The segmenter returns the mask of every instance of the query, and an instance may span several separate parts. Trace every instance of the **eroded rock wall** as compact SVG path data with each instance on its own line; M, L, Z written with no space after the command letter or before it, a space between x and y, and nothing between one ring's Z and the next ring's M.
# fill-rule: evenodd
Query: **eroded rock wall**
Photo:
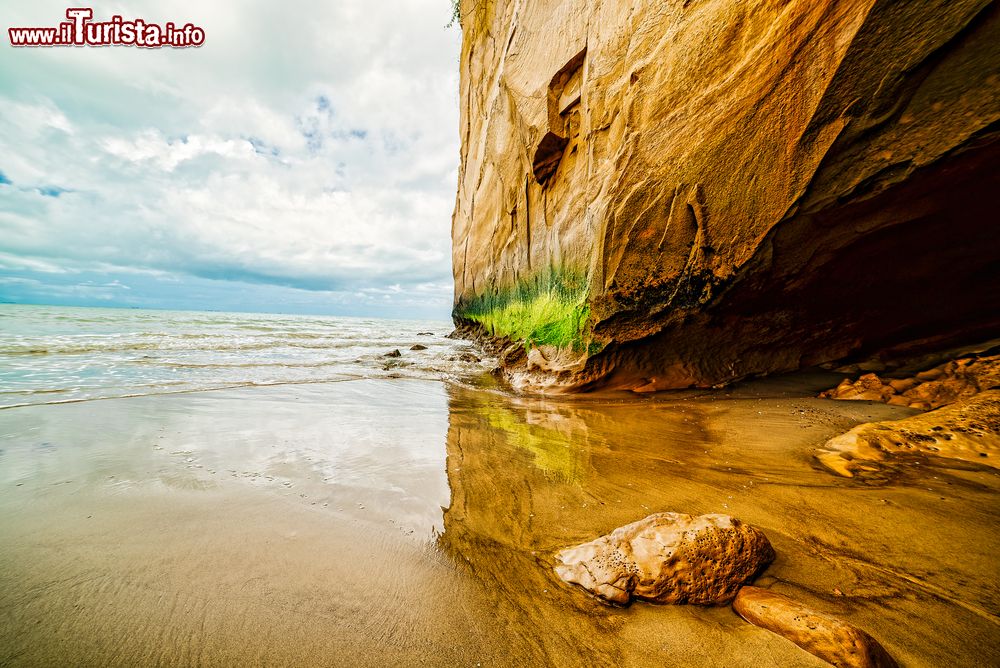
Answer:
M462 1L461 112L462 156L453 227L456 323L485 335L527 343L529 354L507 356L509 377L528 389L573 390L603 385L648 390L712 384L871 353L909 342L929 347L1000 332L1000 245L995 229L1000 201L1000 18L997 3L978 0L907 2L880 0L466 0Z

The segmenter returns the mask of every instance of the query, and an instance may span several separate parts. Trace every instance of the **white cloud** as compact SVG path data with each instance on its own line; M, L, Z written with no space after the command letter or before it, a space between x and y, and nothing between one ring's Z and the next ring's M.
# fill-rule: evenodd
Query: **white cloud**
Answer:
M22 132L25 139L37 139L43 136L47 131L55 130L68 134L73 134L73 129L67 117L49 100L43 99L35 103L6 99L0 100L0 114L10 123L15 126Z
M165 139L157 129L149 129L130 139L114 137L106 138L101 142L105 151L114 156L133 162L151 161L165 171L172 172L180 163L197 157L201 155L212 154L231 159L247 159L256 154L253 145L247 140L223 139L219 137L194 135L172 141Z
M122 2L97 9L99 18L114 13L151 20L183 20L205 26L207 41L201 49L155 51L125 48L3 49L6 73L0 80L0 172L11 182L0 187L0 271L5 257L27 258L42 265L94 270L104 267L270 283L349 295L372 289L396 299L439 304L444 310L450 297L450 223L457 159L457 30L445 31L449 4L440 0L375 3L358 0L280 4L254 0L240 3ZM55 25L66 6L47 1L21 5L4 15L9 25Z

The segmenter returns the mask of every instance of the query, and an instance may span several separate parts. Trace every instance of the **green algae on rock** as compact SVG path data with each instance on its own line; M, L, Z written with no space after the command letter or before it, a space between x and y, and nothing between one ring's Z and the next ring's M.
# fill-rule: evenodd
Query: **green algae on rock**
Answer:
M553 269L496 292L483 294L459 303L453 311L456 321L476 323L489 336L524 343L526 347L547 346L583 351L591 347L589 324L590 307L586 302L590 284L583 273Z

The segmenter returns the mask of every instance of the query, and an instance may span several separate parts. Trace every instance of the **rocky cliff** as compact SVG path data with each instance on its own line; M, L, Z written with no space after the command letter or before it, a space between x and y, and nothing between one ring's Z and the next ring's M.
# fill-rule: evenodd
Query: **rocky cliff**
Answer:
M1000 9L984 0L462 0L461 163L453 228L456 323L461 331L510 345L502 358L511 380L529 389L574 390L605 386L643 390L720 384L745 377L867 355L940 346L1000 334L1000 77Z

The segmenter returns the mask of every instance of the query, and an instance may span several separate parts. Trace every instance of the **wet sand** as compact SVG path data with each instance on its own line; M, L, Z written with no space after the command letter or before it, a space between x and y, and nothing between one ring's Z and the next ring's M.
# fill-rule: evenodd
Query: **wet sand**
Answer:
M996 665L1000 660L999 472L966 464L920 460L897 461L881 475L865 480L838 478L815 465L812 450L861 421L892 419L913 413L908 408L810 398L830 380L797 377L749 384L730 391L637 396L606 395L559 400L512 397L496 390L417 380L370 380L191 393L0 410L0 665L425 665L826 666L777 636L740 621L729 608L645 605L613 610L558 582L551 571L551 553L657 511L731 513L765 530L779 557L758 582L849 621L873 634L903 666Z

